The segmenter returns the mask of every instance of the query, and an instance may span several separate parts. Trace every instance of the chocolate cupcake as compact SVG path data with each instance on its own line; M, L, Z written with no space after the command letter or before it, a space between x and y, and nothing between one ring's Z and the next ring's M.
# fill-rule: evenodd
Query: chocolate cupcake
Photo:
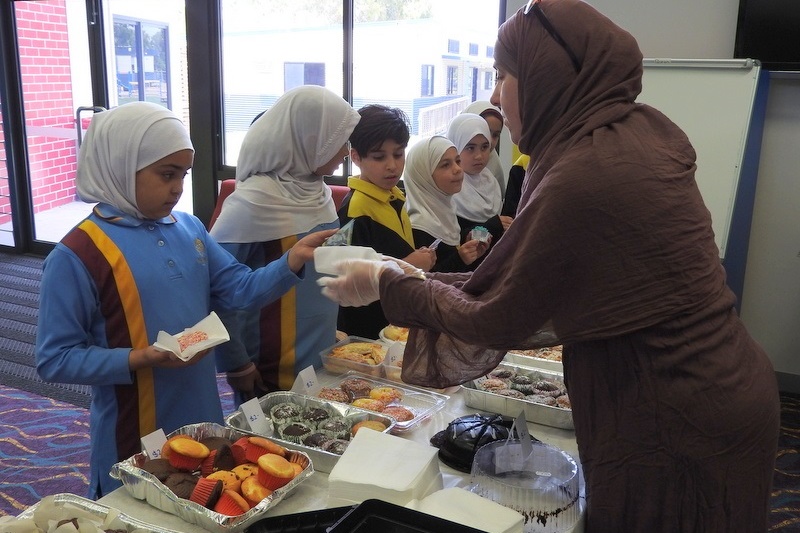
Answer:
M497 368L489 374L489 377L494 378L508 380L515 376L517 374L514 370L503 368Z
M533 394L534 392L533 380L528 376L523 375L519 374L510 379L510 388L521 392L525 395Z
M516 399L525 399L525 394L518 390L514 389L500 389L502 390L493 391L493 393L504 396Z
M193 475L185 472L176 472L168 476L164 482L164 483L178 498L189 499L199 478L199 477Z
M351 425L344 417L333 417L321 422L318 426L318 430L330 436L330 438L349 439L350 433Z
M531 395L526 395L525 399L532 402L541 404L549 406L556 406L556 399L550 395L534 394L529 394Z
M299 444L302 440L313 432L312 428L308 424L298 421L296 422L290 422L280 427L279 432L281 438L291 442Z
M157 458L155 459L147 459L141 466L142 469L156 477L159 481L163 482L172 474L178 472L178 469L172 466L167 459L161 458Z
M333 439L323 444L322 449L328 452L333 453L337 455L341 455L345 451L350 442L342 439Z
M331 414L327 409L320 407L309 407L304 410L300 416L300 420L310 425L318 426L320 422L324 421L330 418Z
M270 416L274 423L278 425L284 424L290 421L297 419L301 413L301 409L299 405L292 402L284 402L274 405L270 410Z
M351 400L361 398L368 397L369 393L373 386L370 382L360 378L351 377L343 380L340 384L340 388L347 393Z
M301 442L306 446L319 448L327 441L331 440L330 436L324 433L318 432L314 432L305 437Z

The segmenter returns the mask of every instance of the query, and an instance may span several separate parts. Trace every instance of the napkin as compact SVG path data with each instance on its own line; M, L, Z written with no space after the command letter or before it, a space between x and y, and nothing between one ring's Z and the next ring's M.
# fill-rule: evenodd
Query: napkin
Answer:
M389 434L367 429L358 431L345 451L329 474L329 498L328 503L330 507L363 502L365 499L375 498L399 505L405 505L415 499L421 499L443 487L442 477L439 468L436 448Z
M216 313L212 311L209 315L190 328L187 328L182 332L172 335L164 331L159 331L154 346L162 350L171 351L177 355L182 361L188 361L198 353L230 340L229 334ZM190 336L196 334L198 334L205 339L198 342L194 342L181 350L181 337L184 335Z
M461 488L454 487L436 491L421 500L413 500L405 506L409 508L481 530L490 533L522 533L524 526L524 517L521 513Z
M373 249L369 247L345 245L347 246L323 246L317 247L314 251L314 266L316 271L323 274L336 275L339 273L334 266L337 262L349 259L381 260L382 256Z

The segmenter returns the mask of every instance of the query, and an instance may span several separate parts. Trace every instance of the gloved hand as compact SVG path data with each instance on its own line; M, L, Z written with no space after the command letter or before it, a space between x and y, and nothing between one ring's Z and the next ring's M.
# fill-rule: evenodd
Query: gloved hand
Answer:
M402 273L401 267L392 261L377 261L357 259L352 259L339 262L334 265L337 271L337 278L327 277L320 278L318 282L322 287L322 293L327 297L345 307L352 307L365 306L380 299L379 282L381 273L386 269L392 269Z
M226 373L226 380L233 390L240 392L245 401L257 396L261 392L265 391L265 387L261 376L256 366L251 362L241 370L237 371L231 371Z
M407 275L422 278L420 279L425 279L425 275L423 270L411 264L404 260L385 255L382 255L382 261L391 261L397 264L403 271Z

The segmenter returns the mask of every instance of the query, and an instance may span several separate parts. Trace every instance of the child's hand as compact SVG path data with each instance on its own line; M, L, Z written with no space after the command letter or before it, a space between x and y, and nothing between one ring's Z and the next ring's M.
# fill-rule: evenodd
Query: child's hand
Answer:
M511 225L513 221L513 217L507 216L499 216L504 231L507 231Z
M425 271L430 271L436 261L436 251L425 247L423 247L416 250L404 258L402 259L406 262Z
M325 240L339 230L332 229L330 230L325 230L309 234L296 242L288 252L288 261L290 269L297 274L307 262L313 260L314 249L322 245Z
M458 253L465 265L469 265L485 254L489 247L489 243L474 239L469 241L468 241L458 247Z
M158 349L151 345L143 349L132 349L129 354L129 367L132 372L143 368L158 367L169 367L174 368L190 366L195 364L212 351L211 348L199 352L188 361L184 361L179 358L173 352Z

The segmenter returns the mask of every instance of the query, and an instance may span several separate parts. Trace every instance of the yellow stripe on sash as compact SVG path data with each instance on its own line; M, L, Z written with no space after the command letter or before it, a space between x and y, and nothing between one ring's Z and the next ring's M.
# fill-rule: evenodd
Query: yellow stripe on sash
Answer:
M86 232L109 263L111 267L121 300L122 305L134 349L146 348L149 344L141 303L135 280L124 256L114 242L93 222L86 220L78 227ZM139 436L147 435L156 430L156 418L155 399L152 368L136 370L139 410Z
M297 308L297 287L293 287L280 298L280 342L279 375L278 380L280 388L284 390L290 390L294 383L295 377ZM297 242L296 236L282 238L281 243L283 254Z

